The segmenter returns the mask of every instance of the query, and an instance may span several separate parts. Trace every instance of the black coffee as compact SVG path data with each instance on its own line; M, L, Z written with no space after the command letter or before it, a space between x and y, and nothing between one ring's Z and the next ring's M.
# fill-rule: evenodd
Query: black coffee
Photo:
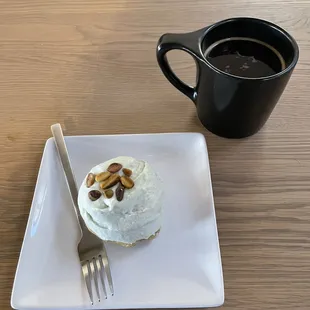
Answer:
M267 77L275 74L285 69L285 61L279 52L271 46L261 41L255 39L239 37L229 38L218 41L213 44L206 50L205 55L206 59L214 66L224 72L237 76L251 78Z

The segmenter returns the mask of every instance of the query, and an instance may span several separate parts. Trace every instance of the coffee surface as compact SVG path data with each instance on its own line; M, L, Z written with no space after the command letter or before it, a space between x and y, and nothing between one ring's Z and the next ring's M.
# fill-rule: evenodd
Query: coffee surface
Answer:
M237 76L251 78L267 77L275 74L283 70L285 67L284 61L281 55L272 47L260 41L244 38L228 38L228 39L217 42L207 49L205 56L208 61L214 66L224 72Z

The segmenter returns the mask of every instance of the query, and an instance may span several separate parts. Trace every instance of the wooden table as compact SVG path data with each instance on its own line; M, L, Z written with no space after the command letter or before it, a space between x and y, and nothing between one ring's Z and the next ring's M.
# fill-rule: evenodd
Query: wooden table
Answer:
M2 0L0 4L0 83L1 113L0 132L1 142L0 165L0 309L8 309L13 279L29 211L45 139L50 137L50 125L58 121L65 127L67 135L159 132L202 132L206 137L209 150L224 274L226 299L224 309L310 309L310 98L309 82L310 74L310 4L308 0L194 0L159 0L155 1L137 0L57 0L53 1L33 0ZM155 57L156 42L162 33L190 31L231 16L255 16L273 21L288 30L297 39L301 50L300 61L285 92L267 124L260 133L248 139L235 141L219 138L204 130L197 119L194 106L191 102L168 83L158 68ZM192 81L195 74L194 62L182 53L171 53L170 58L176 71L186 81Z

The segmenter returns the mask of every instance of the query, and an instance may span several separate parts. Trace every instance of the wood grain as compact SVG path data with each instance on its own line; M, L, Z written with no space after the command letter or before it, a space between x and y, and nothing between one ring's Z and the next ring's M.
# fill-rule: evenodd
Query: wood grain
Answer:
M0 309L8 309L12 284L45 140L50 136L49 126L58 121L65 127L67 135L191 131L202 132L206 137L209 149L225 281L226 299L224 309L258 310L263 309L310 309L310 135L310 92L309 88L310 68L310 2L306 0L194 0L160 0L154 1L132 0L56 0L52 1L34 0L0 0L0 88L1 110L0 135ZM260 133L248 139L235 141L218 138L204 130L197 120L193 104L166 81L155 62L155 47L161 33L190 31L231 16L254 16L270 20L287 29L299 42L301 53L299 63L285 92L267 124ZM177 73L186 81L193 81L195 74L193 61L181 53L173 53L170 58Z

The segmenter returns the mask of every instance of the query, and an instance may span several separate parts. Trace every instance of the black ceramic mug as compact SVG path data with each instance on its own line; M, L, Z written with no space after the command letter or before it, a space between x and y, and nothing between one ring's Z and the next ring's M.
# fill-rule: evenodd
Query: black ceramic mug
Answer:
M298 60L299 52L297 43L286 31L271 23L263 20L251 18L231 18L217 23L197 31L184 34L164 34L159 40L157 48L157 60L162 71L168 80L179 90L187 96L195 103L200 121L208 130L220 136L231 138L242 138L252 135L261 129L267 120L279 99L289 79ZM248 42L241 42L243 50L247 48L244 44L258 44L255 50L262 48L259 62L253 57L253 64L260 70L258 63L269 62L274 70L265 76L253 77L240 76L229 71L229 65L221 68L212 62L228 52L227 44L238 38L243 41L245 37ZM175 49L185 51L193 57L197 66L196 86L192 87L187 85L178 78L171 69L166 56L167 52ZM247 63L239 68L244 71L249 67ZM213 53L217 58L211 58L208 53ZM235 55L238 59L238 50Z

